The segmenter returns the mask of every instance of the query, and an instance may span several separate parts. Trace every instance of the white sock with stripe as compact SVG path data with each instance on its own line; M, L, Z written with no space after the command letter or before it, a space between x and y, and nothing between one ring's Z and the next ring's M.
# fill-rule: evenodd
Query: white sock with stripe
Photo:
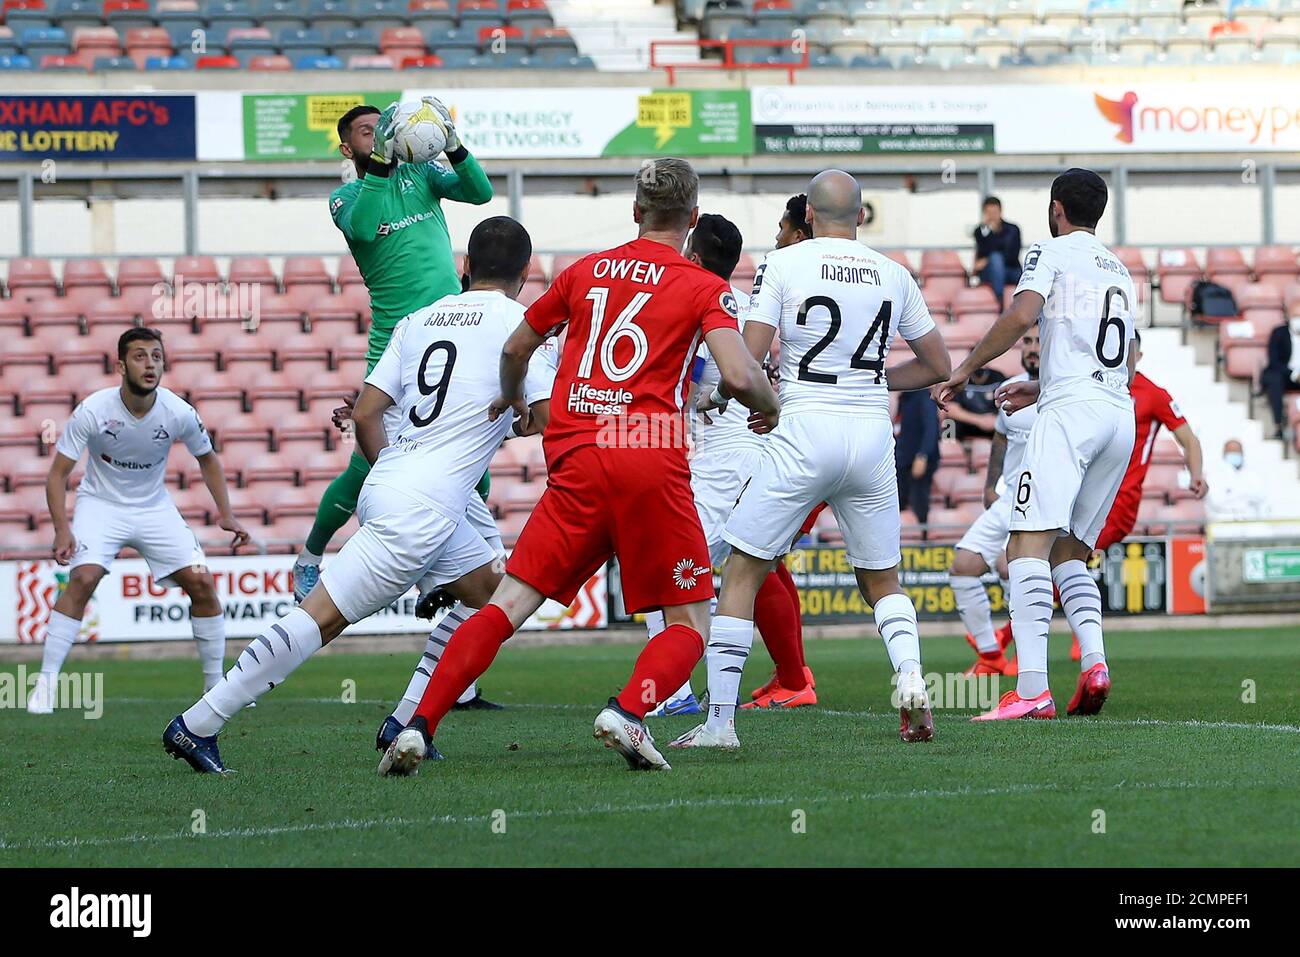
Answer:
M182 716L186 726L193 734L206 737L216 734L232 716L286 679L288 675L322 646L320 631L312 617L300 608L296 608L287 615L271 625L245 648L227 674Z
M920 671L921 663L917 617L913 603L905 594L895 593L881 598L875 605L873 611L878 630L882 637L893 668L896 673Z
M1048 634L1052 612L1053 599L1051 570L1047 559L1025 557L1009 561L1011 622L1018 658L1017 692L1022 699L1033 699L1048 689Z
M1052 571L1052 576L1060 595L1061 605L1068 622L1078 639L1082 655L1080 668L1085 671L1096 664L1105 662L1102 621L1102 604L1099 587L1082 560L1070 560L1057 565Z
M224 654L226 638L225 614L219 614L212 616L191 616L192 633L195 640L202 669L205 691L212 689L221 678L224 668Z
M457 602L439 621L428 637L425 650L401 699L391 714L405 727L410 722L447 643L454 632L472 613L463 603ZM477 692L472 683L469 690Z
M990 602L985 588L977 577L950 576L950 583L962 621L967 631L973 638L979 651L985 655L999 651L999 645L992 626Z
M709 698L706 725L710 731L722 731L734 717L744 665L753 643L754 625L752 620L728 616L717 616L712 620L706 652Z

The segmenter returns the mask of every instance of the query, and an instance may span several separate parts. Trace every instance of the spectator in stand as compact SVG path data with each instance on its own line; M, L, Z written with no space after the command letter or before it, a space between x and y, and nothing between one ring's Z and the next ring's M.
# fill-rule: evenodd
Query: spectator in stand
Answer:
M1209 492L1206 499L1207 520L1211 522L1261 520L1269 517L1270 509L1264 490L1264 478L1254 471L1245 467L1242 442L1231 438L1224 445L1222 461L1211 476Z
M1275 437L1282 438L1287 419L1284 407L1285 393L1300 391L1300 314L1279 325L1270 334L1267 350L1267 363L1261 373L1260 381L1262 389L1267 396L1276 426Z
M938 408L927 390L900 393L899 419L895 450L897 477L901 508L910 508L920 524L925 524L928 518L930 493L933 476L938 467L940 453Z
M1021 232L1016 224L1003 220L1001 202L996 196L987 196L984 201L982 209L982 223L974 231L975 248L974 271L982 282L989 285L997 301L999 312L1003 307L1003 295L1006 285L1019 283L1022 268L1020 260Z
M997 417L997 411L994 396L996 389L1007 378L995 369L986 367L979 370L974 374L952 404L947 407L946 414L955 425L953 437L961 441L973 438L992 438Z

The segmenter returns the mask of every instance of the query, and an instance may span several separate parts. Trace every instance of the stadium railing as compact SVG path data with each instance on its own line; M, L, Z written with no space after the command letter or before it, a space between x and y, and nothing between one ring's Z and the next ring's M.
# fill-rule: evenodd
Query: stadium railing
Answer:
M805 42L794 42L788 37L774 39L729 39L725 40L695 39L652 40L649 44L649 68L664 70L670 86L676 85L676 72L683 69L744 70L784 70L791 85L795 82L796 72L809 67L809 45ZM722 58L683 62L663 57L663 50L697 47L702 52L708 50L722 50ZM752 60L737 56L737 51L762 49L785 50L799 57L792 59L774 54L763 60Z

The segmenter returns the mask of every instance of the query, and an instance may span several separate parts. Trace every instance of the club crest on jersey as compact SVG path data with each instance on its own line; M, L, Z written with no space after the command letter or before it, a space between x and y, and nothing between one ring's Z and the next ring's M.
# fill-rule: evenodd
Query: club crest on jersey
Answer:
M152 438L156 443L170 439L170 433L163 427L159 426L153 432Z
M721 294L719 298L719 303L726 312L735 319L739 314L738 304L734 294L730 290Z
M685 590L695 587L699 577L710 572L710 569L697 567L691 558L685 558L676 563L673 573L675 585L681 589Z

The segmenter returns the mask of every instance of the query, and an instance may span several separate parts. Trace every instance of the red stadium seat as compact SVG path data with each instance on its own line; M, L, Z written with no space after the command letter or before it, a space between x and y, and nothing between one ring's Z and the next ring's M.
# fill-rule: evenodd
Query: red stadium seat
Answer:
M985 476L981 474L957 472L954 478L948 493L949 502L954 506L973 502L979 504L982 508L983 502Z
M954 319L960 319L964 313L992 313L996 316L999 311L999 305L990 288L984 285L959 289L952 299L951 310Z
M105 295L111 295L112 285L110 277L99 259L70 259L65 262L63 272L63 287L66 295L72 289L90 289L98 291Z
M490 471L494 481L499 478L524 480L526 473L527 451L518 440L512 439L503 443L496 453L491 462Z
M423 35L417 27L391 27L383 29L380 34L379 50L400 64L405 58L425 56L427 50Z
M237 57L229 55L207 55L198 57L195 62L195 69L212 70L236 70L241 69L241 64Z
M173 285L177 286L187 282L210 283L219 283L223 281L219 271L214 256L180 256L173 261Z
M1253 272L1261 282L1267 281L1269 277L1277 277L1283 281L1282 286L1295 281L1300 274L1300 261L1294 248L1288 246L1273 245L1256 247L1254 258Z
M953 300L968 287L964 278L952 276L938 276L925 278L921 287L927 302L933 302L937 304L947 303L949 309Z
M332 294L313 294L306 306L307 321L310 328L315 328L319 324L335 322L343 322L348 324L357 332L365 331L363 316L369 317L368 293L364 286L348 286L338 293ZM358 302L361 298L365 300L364 312ZM285 295L294 295L292 290ZM358 289L362 290L360 294L354 291Z
M166 280L162 273L157 260L146 258L129 258L118 261L116 285L120 291L132 286L154 287L156 285L166 285Z
M1140 249L1130 246L1112 246L1112 251L1128 270L1135 284L1147 282L1149 278L1149 269Z
M1238 247L1224 247L1222 248L1208 248L1206 256L1206 266L1205 271L1211 280L1221 283L1225 277L1240 276L1249 276L1250 269Z
M45 258L16 257L8 260L8 271L7 286L12 291L22 289L56 291L57 285L50 262Z
M940 442L940 467L959 467L963 470L969 470L969 460L965 446L957 440L944 438Z
M526 307L531 305L547 290L547 284L543 281L529 279L524 285L518 297L520 304Z
M1226 353L1225 372L1230 378L1257 381L1260 373L1267 361L1267 347L1237 346Z
M940 327L940 331L946 344L952 349L970 349L979 341L998 317L998 313L993 310L982 312L967 312L954 322ZM911 352L904 349L899 352L900 357Z
M269 261L266 257L235 257L230 264L228 279L230 283L259 283L278 290L278 283Z
M283 285L286 290L295 287L315 287L325 292L331 292L333 288L333 281L326 269L323 260L319 257L291 257L285 260L283 271Z
M931 279L945 277L957 277L965 281L967 274L957 253L952 250L923 250L920 263L920 272L923 282L927 282Z
M1260 283L1253 283L1242 287L1235 295L1238 308L1242 318L1252 320L1265 325L1270 329L1285 318L1282 292L1273 286Z
M337 284L340 290L347 286L364 286L364 281L352 255L344 255L339 258L337 272Z
M972 468L976 474L983 474L986 470L991 452L992 443L990 439L980 438L972 438L969 443L969 451Z
M1172 304L1183 304L1192 285L1202 277L1202 270L1194 251L1186 247L1164 249L1160 250L1157 261L1157 274L1161 291L1161 301Z
M916 273L911 262L905 251L901 250L881 250L886 257L902 266L911 274L915 277Z
M752 256L743 252L732 275L732 283L747 293L752 286L757 269L757 264Z
M39 329L62 326L64 335L79 335L84 323L80 307L75 303L69 303L63 296L54 298L38 300L27 304L26 312L29 328L34 332Z
M552 269L552 278L559 275L563 270L568 268L581 259L584 258L585 254L571 255L573 254L558 254L553 258Z

